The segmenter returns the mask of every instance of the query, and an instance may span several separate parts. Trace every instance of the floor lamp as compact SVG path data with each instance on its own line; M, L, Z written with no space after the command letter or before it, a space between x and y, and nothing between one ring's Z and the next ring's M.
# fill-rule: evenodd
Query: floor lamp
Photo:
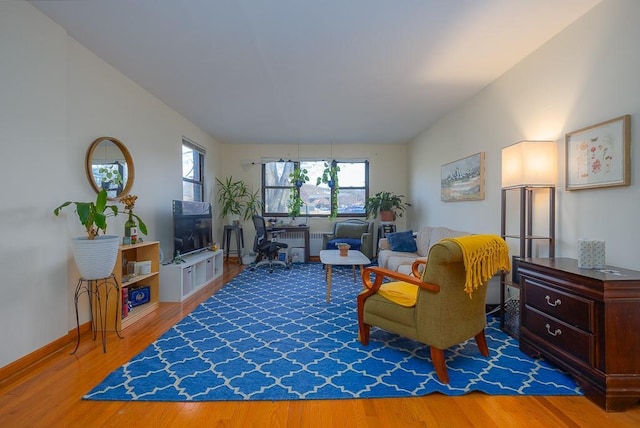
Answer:
M501 274L500 301L501 309L500 325L503 330L505 326L505 290L507 286L518 288L517 257L533 257L533 241L547 241L549 257L555 257L555 186L557 173L556 164L556 146L554 141L522 141L502 149L502 187L501 210L501 236L507 241L516 241L519 246L519 254L513 258L513 262L511 279L507 278L505 274ZM549 211L548 216L548 233L544 235L534 235L534 194L539 191L547 191ZM512 213L507 210L507 197L510 192L519 192L519 228L518 233L508 233L507 219ZM513 325L513 330L520 326ZM517 336L517 331L510 331Z

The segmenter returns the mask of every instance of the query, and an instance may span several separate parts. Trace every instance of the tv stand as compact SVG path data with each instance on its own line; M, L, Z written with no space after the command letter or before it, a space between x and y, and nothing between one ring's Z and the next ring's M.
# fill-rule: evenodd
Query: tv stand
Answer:
M161 266L160 289L160 301L165 302L181 302L223 274L223 251L219 249L215 251L207 251L181 256L182 263L172 263Z

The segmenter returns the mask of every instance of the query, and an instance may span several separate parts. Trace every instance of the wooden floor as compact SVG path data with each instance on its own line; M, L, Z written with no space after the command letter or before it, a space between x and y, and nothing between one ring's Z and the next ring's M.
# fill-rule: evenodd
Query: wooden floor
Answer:
M142 350L238 273L241 268L236 264L225 264L225 276L185 302L161 304L161 308L123 332L124 339L118 339L114 333L109 333L107 354L103 353L100 341L93 342L90 334L84 334L77 355L69 355L73 348L71 343L49 358L31 367L22 374L0 381L0 427L232 427L512 427L640 427L640 404L623 413L607 413L583 397L502 397L473 393L460 397L450 397L436 394L418 398L321 401L225 402L178 403L82 401L81 397L110 373Z

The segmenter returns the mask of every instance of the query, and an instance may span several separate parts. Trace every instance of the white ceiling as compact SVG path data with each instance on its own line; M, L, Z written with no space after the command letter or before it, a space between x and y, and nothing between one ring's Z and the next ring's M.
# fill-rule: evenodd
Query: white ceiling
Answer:
M598 3L600 0L151 0L90 0L76 1L48 0L30 2L67 30L68 34L162 101L223 143L400 143L410 141L462 101L467 100Z

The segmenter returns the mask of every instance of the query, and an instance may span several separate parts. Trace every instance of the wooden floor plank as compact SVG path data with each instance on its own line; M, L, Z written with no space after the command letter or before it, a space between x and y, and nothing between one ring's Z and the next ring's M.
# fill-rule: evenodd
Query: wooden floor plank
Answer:
M450 397L439 394L400 399L334 400L308 400L292 401L168 403L158 402L111 402L82 400L82 396L99 383L111 372L140 352L241 271L242 267L234 263L226 263L224 276L182 303L162 303L159 309L124 331L122 340L114 334L108 335L107 354L103 353L100 341L93 341L90 334L84 334L76 355L71 355L75 342L32 366L22 373L0 382L0 427L96 427L100 426L171 427L377 427L500 427L504 426L533 428L540 427L640 427L640 405L622 413L607 413L583 397L505 397L473 393L460 397Z

